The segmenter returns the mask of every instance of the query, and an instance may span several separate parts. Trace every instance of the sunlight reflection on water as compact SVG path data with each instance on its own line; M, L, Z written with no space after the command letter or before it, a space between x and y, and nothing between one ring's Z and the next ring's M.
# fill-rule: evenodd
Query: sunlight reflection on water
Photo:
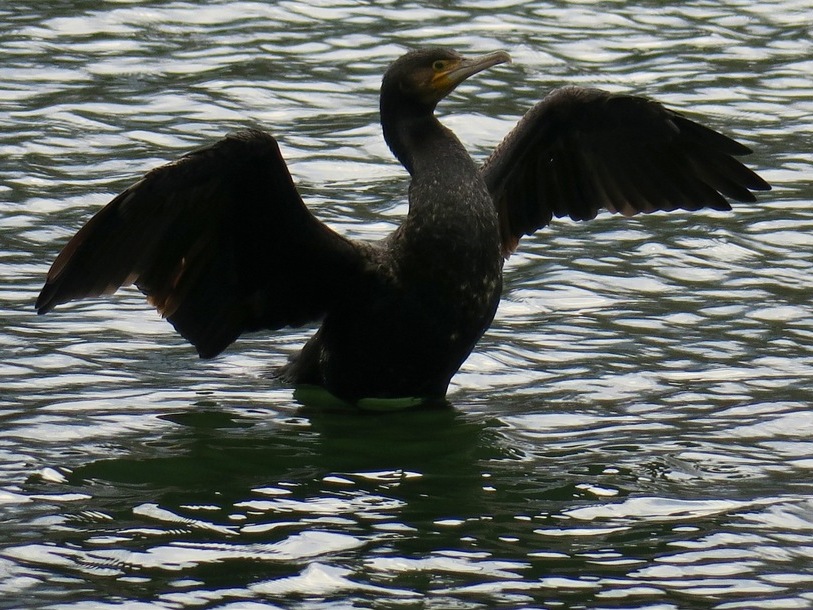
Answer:
M465 6L330 2L117 3L49 6L19 3L0 8L4 82L0 86L0 278L0 421L0 591L6 599L63 607L145 602L162 607L248 607L267 603L312 608L381 603L467 608L552 604L595 607L798 607L811 604L811 385L813 378L811 294L813 167L809 148L812 106L809 2L797 0L758 4L734 0L722 3L469 2ZM775 187L755 204L738 204L733 213L661 214L631 221L603 216L591 223L558 222L523 244L507 266L505 296L494 325L453 383L450 410L382 415L316 412L292 402L290 390L270 384L267 375L309 336L309 328L243 338L217 360L203 362L131 289L110 300L80 303L39 319L31 309L48 264L62 244L96 209L150 168L240 127L261 125L276 133L303 195L320 218L352 237L376 239L392 230L405 210L405 174L389 154L377 124L377 93L383 69L407 46L432 42L475 52L506 48L515 61L468 83L442 104L439 112L480 160L530 105L564 82L651 95L745 141L757 151L749 160Z

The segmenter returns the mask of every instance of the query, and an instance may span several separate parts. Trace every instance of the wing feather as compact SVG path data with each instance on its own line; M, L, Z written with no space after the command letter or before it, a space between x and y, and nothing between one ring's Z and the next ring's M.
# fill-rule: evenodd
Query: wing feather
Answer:
M568 216L575 220L590 220L603 208L626 216L657 211L696 210L706 207L719 210L731 209L726 197L740 201L755 201L752 191L771 189L765 181L734 157L751 153L749 148L649 99L578 87L566 87L554 91L529 111L499 145L481 168L482 175L492 195L499 214L504 255L509 255L516 247L520 238L548 224L552 218Z
M263 132L252 130L238 133L156 169L119 195L88 221L67 244L52 265L35 307L42 314L67 301L113 293L119 287L135 283L164 317L207 358L218 354L244 332L300 324L320 318L360 277L364 264L364 250L331 230L308 211L297 192L274 138Z

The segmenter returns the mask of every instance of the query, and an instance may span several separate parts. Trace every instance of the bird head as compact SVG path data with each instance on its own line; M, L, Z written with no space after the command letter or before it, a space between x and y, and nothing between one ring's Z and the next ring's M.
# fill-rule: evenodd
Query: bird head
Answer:
M500 63L510 62L510 56L503 50L472 58L465 58L455 51L439 48L412 50L402 56L389 67L384 76L381 93L382 97L393 96L398 97L403 105L410 105L420 110L429 112L433 111L436 105L462 82L474 74Z

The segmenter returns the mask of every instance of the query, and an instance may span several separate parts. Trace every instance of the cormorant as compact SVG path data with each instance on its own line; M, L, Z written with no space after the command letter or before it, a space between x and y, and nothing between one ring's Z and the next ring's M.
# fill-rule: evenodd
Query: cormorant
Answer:
M302 202L273 136L257 130L242 131L149 172L93 216L66 245L53 264L35 306L41 315L70 300L101 295L133 283L204 359L216 356L243 333L321 321L318 331L283 369L283 376L293 384L314 384L347 401L369 398L443 398L449 382L492 321L500 298L503 263L522 237L548 224L554 216L589 221L602 208L628 216L659 210L731 209L727 199L755 201L751 190L768 190L771 186L733 157L750 153L747 147L649 99L572 86L556 89L530 110L481 166L476 165L455 135L434 117L435 106L466 78L511 58L502 50L469 60L450 50L433 48L407 52L386 70L380 91L380 118L386 143L411 176L408 215L395 231L377 243L348 240L315 218Z

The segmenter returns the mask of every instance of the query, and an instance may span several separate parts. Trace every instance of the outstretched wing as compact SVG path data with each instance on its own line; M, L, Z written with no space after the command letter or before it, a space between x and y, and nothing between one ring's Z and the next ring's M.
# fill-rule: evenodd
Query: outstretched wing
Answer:
M484 163L481 172L498 209L504 255L509 255L516 247L520 238L548 224L553 217L568 216L575 220L590 220L602 208L629 216L659 210L731 209L726 197L740 201L754 201L752 190L770 190L770 185L734 158L752 152L746 146L645 98L607 93L596 89L566 87L554 91L527 113Z
M52 265L35 307L44 314L63 302L115 292L118 287L135 283L175 329L195 346L202 357L214 357L245 331L301 324L320 317L360 276L364 258L361 249L317 220L304 206L273 137L260 131L242 131L152 171L105 206L68 243Z

